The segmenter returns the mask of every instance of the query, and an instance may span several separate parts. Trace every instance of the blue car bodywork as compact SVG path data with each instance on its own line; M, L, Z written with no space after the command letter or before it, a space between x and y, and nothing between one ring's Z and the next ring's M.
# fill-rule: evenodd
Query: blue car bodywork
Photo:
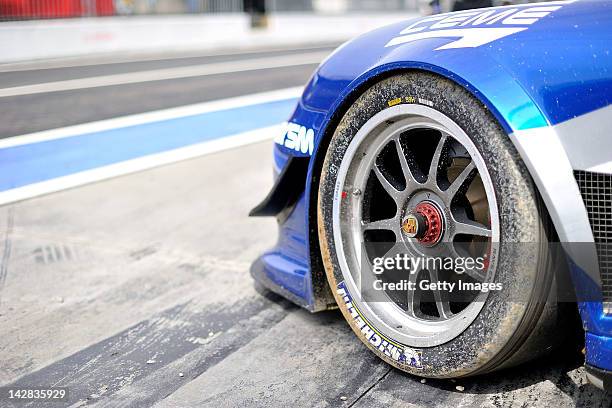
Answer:
M612 137L607 133L612 127L612 1L559 1L544 3L476 10L426 17L378 29L344 44L322 63L310 80L284 133L277 137L274 151L276 184L269 196L253 213L257 215L278 215L279 237L276 246L264 254L253 264L252 274L259 282L312 311L323 310L334 303L325 280L318 244L316 208L318 177L329 140L339 119L360 93L382 78L409 70L421 70L435 73L458 83L480 100L494 115L513 141L527 166L546 205L561 242L597 242L589 221L589 213L576 180L576 171L612 174ZM612 370L612 319L605 291L608 282L602 276L596 251L587 256L573 252L568 245L567 254L586 337L586 363L600 374Z

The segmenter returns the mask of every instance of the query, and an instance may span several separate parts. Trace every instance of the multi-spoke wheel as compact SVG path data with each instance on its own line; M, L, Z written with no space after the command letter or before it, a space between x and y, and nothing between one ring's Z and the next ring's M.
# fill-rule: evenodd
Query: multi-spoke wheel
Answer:
M355 136L345 154L336 179L335 194L341 198L334 203L333 226L337 233L336 244L340 264L346 272L346 285L364 296L363 313L372 322L394 321L394 330L388 334L414 345L431 346L443 343L458 335L473 321L483 304L483 296L474 295L469 300L462 295L456 302L451 301L459 292L451 292L438 286L430 290L421 290L422 281L454 283L458 286L460 280L480 283L492 281L491 252L497 250L499 227L496 201L492 183L481 155L465 132L450 119L433 108L414 104L402 104L381 111L368 120ZM373 276L372 265L380 256L393 259L399 253L415 264L418 258L456 261L460 258L480 258L487 261L458 273L454 269L442 270L440 261L403 275L395 268L380 276L381 280L406 279L414 284L414 288L386 291L388 301L376 295L368 284ZM478 246L479 255L467 250Z
M430 74L409 73L381 81L365 92L345 114L332 137L321 173L318 207L320 244L328 279L340 308L356 333L379 356L397 367L425 376L450 377L489 371L530 358L543 339L537 332L543 327L555 330L554 274L547 244L548 220L540 209L538 196L508 137L490 114L473 96L452 82Z

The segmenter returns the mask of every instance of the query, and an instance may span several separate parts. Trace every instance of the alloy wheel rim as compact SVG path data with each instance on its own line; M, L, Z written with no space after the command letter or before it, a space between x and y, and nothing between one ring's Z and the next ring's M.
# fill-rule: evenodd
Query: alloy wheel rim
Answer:
M394 240L386 243L393 246L389 253L400 251L414 257L461 257L461 251L474 240L486 247L487 269L470 269L465 278L478 282L492 282L497 261L497 246L492 244L499 241L499 224L496 200L492 182L484 161L471 139L454 121L434 109L420 105L400 105L385 110L372 117L358 132L349 144L339 169L335 189L333 209L333 228L336 251L343 279L354 298L354 302L364 317L382 331L386 336L411 346L428 347L439 345L456 337L476 319L488 294L480 292L458 310L442 291L423 294L418 291L407 291L405 299L372 300L361 297L360 284L372 271L369 246L381 244L370 236L389 240L380 231L393 232ZM412 217L425 219L426 233L434 233L430 241L406 232L403 227ZM447 278L434 269L408 275L407 279L418 284L420 280L439 281ZM391 214L371 216L373 212L379 211L384 200L394 203L395 211L388 210ZM414 141L432 137L427 154L420 150L427 149ZM427 214L417 214L419 207L427 209ZM449 166L449 159L462 165ZM450 168L457 174L450 178ZM466 207L480 207L477 211ZM396 163L390 164L395 154Z

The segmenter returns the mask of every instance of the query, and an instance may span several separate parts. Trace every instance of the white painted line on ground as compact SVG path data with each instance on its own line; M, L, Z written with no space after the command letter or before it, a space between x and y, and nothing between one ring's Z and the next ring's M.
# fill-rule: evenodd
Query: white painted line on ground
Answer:
M65 176L54 179L0 192L0 205L6 204L91 183L148 169L197 157L259 142L273 139L276 134L282 130L282 124L263 128L192 145L152 155L142 157Z
M65 68L83 67L101 65L109 65L157 61L165 61L183 59L210 57L245 56L256 54L290 52L318 50L326 48L333 49L340 45L340 42L335 43L301 44L289 47L285 46L280 46L249 49L231 49L226 51L216 50L200 50L157 53L137 53L135 56L133 52L120 54L115 52L108 54L103 54L91 56L83 56L61 57L46 60L34 61L0 63L0 73L6 72L29 71Z
M195 104L115 118L33 133L25 135L0 139L0 149L4 148L85 134L166 120L223 110L299 97L303 89L302 87L293 87L269 92L265 92Z
M308 53L270 57L254 58L245 60L224 62L151 70L125 73L83 78L43 83L19 86L0 89L0 97L6 97L92 88L108 86L129 84L212 75L217 74L231 73L274 68L287 67L319 63L331 53L327 51L323 52L318 51Z

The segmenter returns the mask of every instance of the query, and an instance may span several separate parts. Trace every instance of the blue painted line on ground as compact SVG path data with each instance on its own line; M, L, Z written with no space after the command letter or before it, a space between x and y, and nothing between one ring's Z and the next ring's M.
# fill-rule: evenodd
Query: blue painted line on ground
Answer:
M141 157L171 150L277 124L287 120L295 106L297 98L282 100L189 116L85 134L5 148L0 150L0 191L7 190Z

